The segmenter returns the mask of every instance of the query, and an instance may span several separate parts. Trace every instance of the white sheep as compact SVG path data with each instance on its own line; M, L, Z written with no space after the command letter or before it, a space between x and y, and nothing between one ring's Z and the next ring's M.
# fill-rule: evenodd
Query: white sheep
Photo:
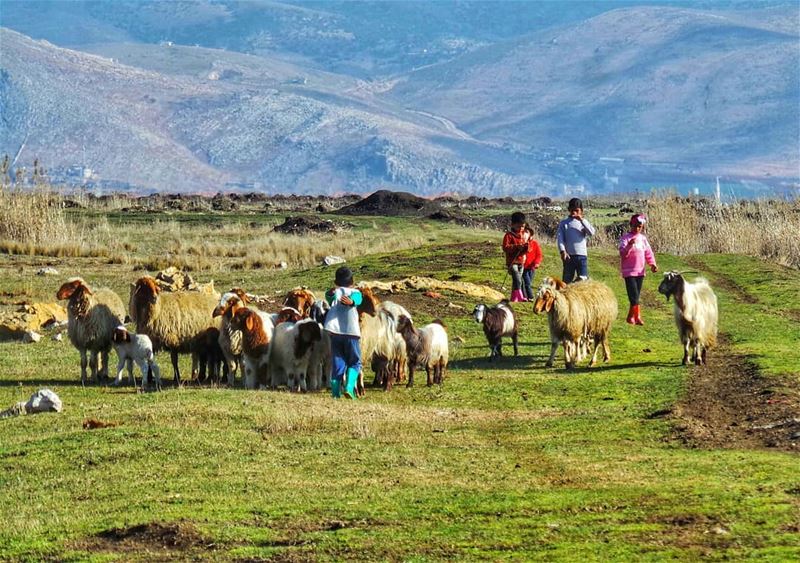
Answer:
M534 306L535 314L547 311L551 342L551 352L545 366L552 367L559 342L564 346L566 369L573 369L582 356L582 348L587 340L594 343L590 366L595 365L598 347L602 343L604 354L604 361L609 361L611 356L608 339L612 325L618 314L618 307L615 295L607 285L594 280L580 281L569 285L555 278L546 278L538 290Z
M148 335L132 334L121 324L113 330L112 343L118 355L117 375L112 385L119 385L122 380L123 371L127 363L129 380L135 388L136 382L132 366L134 362L138 365L142 375L142 384L143 388L149 384L149 373L153 374L157 389L161 391L161 383L160 370L155 360L152 343Z
M320 342L322 336L319 324L313 319L308 318L296 322L286 321L279 324L275 327L270 349L269 369L272 389L284 384L292 391L308 391L307 373L311 354L314 345Z
M482 303L475 306L473 316L477 322L482 324L484 333L490 347L490 360L502 356L502 337L511 337L515 356L518 356L518 327L516 318L513 311L505 300L494 306L488 307Z
M414 370L417 365L423 365L426 370L428 387L435 383L441 385L449 358L449 347L447 333L443 325L437 321L416 329L409 317L401 315L397 323L397 331L405 340L408 357L409 376L407 386L412 388L414 380Z
M362 303L358 308L361 332L361 338L360 342L362 366L372 365L376 369L375 384L383 384L384 388L390 388L392 380L398 380L402 378L407 362L406 343L397 331L397 321L399 316L406 315L410 320L411 316L406 309L399 305L389 301L381 302L368 287L360 287L363 296ZM363 390L363 382L359 382L359 388Z
M680 272L667 271L657 290L664 295L669 302L670 296L674 296L673 314L684 349L682 364L686 365L689 359L689 352L691 347L691 358L695 365L706 364L707 350L716 344L718 325L718 305L716 296L706 279L698 278L692 283L685 280Z
M58 300L68 299L68 321L67 330L70 341L79 350L81 357L81 383L86 385L87 363L90 368L93 381L97 383L100 377L108 378L108 356L112 343L113 329L125 321L125 309L121 298L112 290L105 288L92 289L80 278L72 278L62 285L56 295Z

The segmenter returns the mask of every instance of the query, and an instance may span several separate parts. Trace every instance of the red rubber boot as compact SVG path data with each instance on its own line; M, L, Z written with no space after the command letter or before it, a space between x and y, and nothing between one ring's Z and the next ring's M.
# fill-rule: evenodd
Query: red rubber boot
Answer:
M636 319L635 310L635 308L638 306L632 305L629 307L629 311L626 320L627 323L631 324L635 324Z
M635 324L638 325L644 325L644 323L641 317L640 308L640 304L639 306L638 304L634 306L635 312Z

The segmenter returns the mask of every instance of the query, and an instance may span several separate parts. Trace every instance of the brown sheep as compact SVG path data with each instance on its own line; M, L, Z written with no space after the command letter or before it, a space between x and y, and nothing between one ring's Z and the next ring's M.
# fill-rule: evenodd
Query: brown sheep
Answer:
M160 345L170 351L174 374L175 384L181 384L178 363L178 353L192 353L192 378L197 376L197 347L200 335L209 327L219 328L219 319L213 318L212 314L220 298L218 293L211 294L192 291L170 292L162 292L152 277L144 276L131 285L130 306L130 315L136 323L138 333L148 335L155 345Z

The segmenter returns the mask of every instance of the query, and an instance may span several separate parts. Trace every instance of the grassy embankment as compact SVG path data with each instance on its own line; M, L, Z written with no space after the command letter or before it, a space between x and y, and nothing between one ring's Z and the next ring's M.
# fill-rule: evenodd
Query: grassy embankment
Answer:
M766 450L688 448L673 436L670 421L646 416L677 401L689 371L678 365L681 353L669 306L655 291L657 277L648 276L645 286L645 327L631 327L618 319L612 334L612 363L574 373L542 368L548 349L546 321L520 305L521 355L488 365L486 344L479 326L467 316L475 302L454 294L445 298L467 309L460 312L418 295L402 297L420 323L441 315L452 334L466 341L452 341L451 365L444 387L369 391L365 401L334 401L327 396L188 387L149 394L79 384L78 353L68 344L47 340L31 345L0 343L0 406L10 405L45 385L57 391L65 403L64 413L0 420L0 559L214 559L459 559L626 560L715 558L785 560L800 558L800 480L797 455ZM690 267L707 272L720 297L721 330L769 376L788 375L800 381L796 356L800 333L797 298L800 283L791 271L742 256L711 255L686 258L660 256L661 267ZM0 291L7 299L50 300L61 279L31 276L40 265L53 262L63 275L81 274L94 285L108 284L127 298L127 285L139 274L132 269L162 251L166 261L173 245L217 244L219 233L231 233L225 245L243 250L266 231L247 218L208 219L193 227L184 215L172 219L178 230L110 215L111 232L126 224L130 251L116 249L125 259L0 256ZM355 219L366 243L388 228L409 246L380 254L343 247L359 279L435 274L499 286L503 279L497 233L465 230L422 221ZM195 275L201 282L213 277L221 289L238 284L260 293L272 293L302 283L319 290L332 278L332 269L229 269L248 256L218 256L210 250ZM619 298L621 319L627 309L623 285L616 272L613 249L595 249L589 261L593 277L609 282ZM543 275L560 273L553 247L546 244ZM81 423L89 417L116 424L113 428L84 431ZM264 247L264 263L281 260ZM166 375L170 373L166 354L159 356ZM724 276L738 285L714 283Z

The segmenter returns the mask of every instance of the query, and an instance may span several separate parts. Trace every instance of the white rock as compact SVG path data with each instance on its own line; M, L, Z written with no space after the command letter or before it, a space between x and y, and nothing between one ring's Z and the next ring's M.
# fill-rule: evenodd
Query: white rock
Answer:
M48 389L41 389L30 397L27 402L19 402L10 408L0 412L0 419L27 414L35 414L45 412L61 412L63 408L62 402L56 393Z
M332 255L324 256L323 263L325 266L329 266L339 264L346 263L345 259L341 257Z
M49 267L42 267L44 268L40 268L37 272L37 275L41 276L50 275L59 275L59 273L55 268Z
M22 341L25 343L33 343L38 342L42 339L42 335L34 331L31 330L24 333Z
M57 333L52 336L51 339L56 342L62 342L63 340L63 333Z

